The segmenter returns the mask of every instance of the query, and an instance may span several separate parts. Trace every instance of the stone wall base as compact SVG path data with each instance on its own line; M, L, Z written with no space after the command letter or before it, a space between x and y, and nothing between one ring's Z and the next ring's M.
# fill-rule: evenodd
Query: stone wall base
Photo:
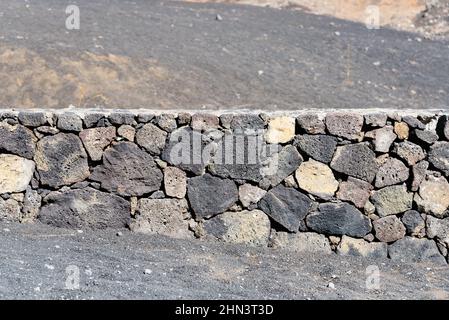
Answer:
M292 250L361 255L367 257L386 257L411 261L432 260L446 263L449 240L449 123L447 113L436 111L418 113L410 111L354 111L308 110L295 113L230 112L204 113L104 110L70 110L0 110L0 218L27 223L35 221L64 228L128 228L136 232L166 235L171 237L209 239Z

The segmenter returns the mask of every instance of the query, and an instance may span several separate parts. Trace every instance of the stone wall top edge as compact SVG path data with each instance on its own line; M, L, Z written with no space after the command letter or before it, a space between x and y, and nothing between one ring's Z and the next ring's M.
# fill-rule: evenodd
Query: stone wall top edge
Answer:
M348 112L360 114L380 113L384 113L388 114L397 113L401 115L436 115L449 114L449 108L443 109L390 109L372 108L356 109L348 108L342 109L338 108L303 108L300 110L277 110L255 109L222 109L218 110L196 109L131 109L109 108L63 108L59 109L41 108L0 108L0 113L11 112L11 113L28 112L43 112L57 114L63 114L69 112L75 113L81 117L86 114L94 112L109 114L116 112L123 112L135 114L151 114L155 115L166 114L172 114L189 113L187 114L204 113L217 115L228 114L260 114L292 116L297 116L303 114L312 113L323 116L329 113L336 112Z

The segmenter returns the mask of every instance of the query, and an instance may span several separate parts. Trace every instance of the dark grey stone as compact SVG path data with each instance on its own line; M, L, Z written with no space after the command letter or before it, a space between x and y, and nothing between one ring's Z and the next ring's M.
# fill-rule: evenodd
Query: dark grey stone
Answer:
M26 126L33 127L37 127L42 126L48 124L48 120L46 115L44 112L28 111L22 111L18 113L18 118L21 124Z
M39 175L41 184L56 188L64 185L68 185L82 181L88 177L90 173L87 158L87 154L84 149L81 141L79 137L71 133L59 133L52 136L47 136L43 138L38 142L34 158Z
M407 123L408 126L412 128L423 129L425 129L425 124L423 123L417 118L413 116L403 116L402 119L403 122Z
M138 122L141 123L147 123L151 121L155 116L154 114L146 113L140 113L142 114L138 114L137 119Z
M35 151L35 144L37 141L37 139L31 130L21 125L12 126L8 124L4 123L0 123L0 151L5 151L28 159L32 159L34 155Z
M232 120L231 123L230 128L235 131L256 130L264 129L265 125L265 123L258 115L254 114L237 114L239 115L234 115Z
M49 195L44 199L46 204L41 208L39 215L39 220L43 223L59 227L74 229L78 229L89 228L94 229L117 228L126 227L130 221L130 206L129 202L118 196L100 191L88 187L84 189L71 190L64 192L56 192Z
M414 237L406 237L399 240L390 245L388 249L389 255L392 260L399 260L405 262L419 262L430 261L443 264L446 264L446 260L440 253L437 247L435 242L433 240L413 238Z
M296 170L303 161L302 157L294 146L290 145L287 145L278 153L272 156L272 157L269 161L273 161L274 158L277 163L268 166L274 169L274 172L271 172L271 170L264 174L265 175L263 179L265 179L269 182L271 186L275 186L282 182L286 178Z
M189 179L187 189L187 193L190 204L197 219L216 215L224 212L237 202L238 198L238 190L236 185L232 180L215 177L209 174L205 174L205 175Z
M336 147L338 141L336 137L325 135L297 135L294 141L294 145L299 147L306 154L316 160L325 163L330 163Z
M304 194L293 188L288 188L282 185L279 185L268 192L258 203L258 207L274 220L289 231L292 232L298 232L301 222L309 211L312 205L312 200Z
M112 112L108 117L109 121L113 124L118 125L126 124L127 125L136 125L135 116L133 113L125 111L115 111L117 112Z
M302 114L304 115L299 115L296 119L296 121L299 127L309 134L324 134L326 130L325 131L326 128L324 122L320 119L318 115L314 114Z
M418 139L426 144L432 144L437 141L439 137L438 136L435 131L429 130L425 130L415 129L414 131L415 135Z
M407 234L415 236L419 235L423 235L423 231L425 227L425 222L421 215L418 211L414 210L410 210L406 212L405 212L402 217L402 222L406 228L406 230Z
M324 203L319 205L319 211L312 213L306 217L306 223L309 228L317 232L332 235L346 235L359 238L363 237L371 231L372 226L369 218L365 216L355 207L346 203Z
M90 128L95 126L101 119L105 117L105 114L96 112L89 112L84 115L84 119L83 120L86 127L86 128Z
M430 147L429 158L429 162L436 168L440 170L447 176L449 176L449 142L443 142L441 141L436 143Z
M203 174L206 166L209 162L211 157L211 153L203 152L206 147L208 147L211 141L208 137L198 132L194 131L189 127L183 127L174 131L170 134L169 139L161 155L161 159L183 170L192 172L196 175L200 175Z
M82 131L83 127L82 119L76 114L70 112L66 112L58 115L57 126L60 130L78 132Z
M393 154L395 154L407 162L409 166L413 166L414 165L425 158L425 154L422 148L418 145L408 141L398 143L394 143L393 152Z
M406 181L409 177L409 168L405 166L405 164L400 160L393 158L388 158L380 167L376 175L375 186L377 188L381 188L387 186L394 185Z
M103 155L103 164L94 168L93 172L90 179L101 183L101 187L109 191L122 196L141 196L159 189L163 178L163 174L154 161L152 156L138 148L134 143L128 142L120 142L106 149Z
M371 183L374 179L378 169L375 153L370 149L366 143L359 143L357 144L346 145L337 147L330 165L330 167L338 172L364 180Z

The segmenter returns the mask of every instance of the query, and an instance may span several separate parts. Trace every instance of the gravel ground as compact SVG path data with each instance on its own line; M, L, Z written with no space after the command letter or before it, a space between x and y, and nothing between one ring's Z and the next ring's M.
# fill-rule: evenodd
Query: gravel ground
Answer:
M82 107L103 106L114 108L207 109L258 109L275 110L311 108L387 108L436 109L447 108L449 99L448 62L449 42L427 40L416 34L386 29L370 30L361 24L289 10L225 4L197 4L167 1L79 0L71 1L80 8L80 30L66 30L66 3L58 0L25 1L21 0L2 0L0 4L0 106L13 107L48 107L59 108L73 105Z
M281 250L275 251L269 248L255 248L211 242L176 240L164 237L135 234L126 230L78 231L52 228L41 224L19 224L0 222L0 229L0 295L0 299L389 299L449 299L449 267L429 264L400 263L389 260L374 261L337 255L299 254ZM380 289L366 289L367 266L377 266L380 271ZM79 282L74 281L75 273L79 271Z

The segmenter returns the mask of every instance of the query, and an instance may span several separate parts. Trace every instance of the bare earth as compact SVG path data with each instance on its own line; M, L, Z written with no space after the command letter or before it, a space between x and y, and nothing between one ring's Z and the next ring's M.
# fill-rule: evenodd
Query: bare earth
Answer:
M65 3L57 0L43 0L30 3L22 0L2 0L0 6L0 107L27 108L61 108L71 106L88 107L172 109L234 109L297 110L308 108L347 108L446 109L449 99L448 62L449 42L423 39L420 35L384 28L369 31L365 25L325 16L314 15L303 11L232 4L137 0L133 2L117 0L77 0L81 17L81 30L66 30L65 25Z
M256 248L195 240L177 240L159 236L148 236L121 230L122 236L117 236L117 230L76 232L72 230L56 229L40 224L9 224L2 222L0 226L0 291L0 299L389 299L449 299L449 267L440 265L394 262L388 259L374 261L346 256L298 253L267 248ZM378 266L380 273L380 289L367 289L367 266ZM74 287L73 270L79 271L79 288Z

